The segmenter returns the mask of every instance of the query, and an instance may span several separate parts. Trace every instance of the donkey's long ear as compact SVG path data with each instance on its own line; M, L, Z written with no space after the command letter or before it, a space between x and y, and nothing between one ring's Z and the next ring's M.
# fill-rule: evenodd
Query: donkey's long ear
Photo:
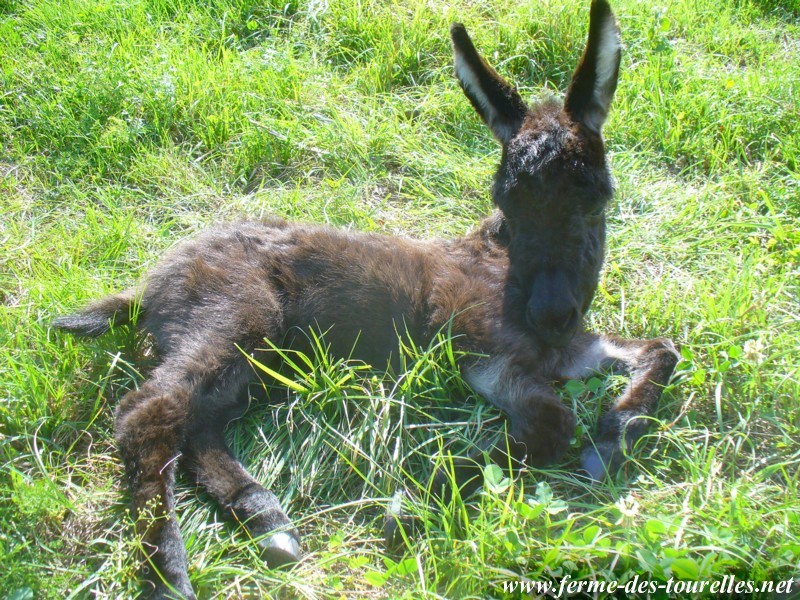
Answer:
M479 55L464 26L455 22L450 29L454 52L455 72L463 90L474 107L490 128L497 139L505 145L519 129L527 112L527 107L515 88L508 83Z
M606 118L617 84L621 55L621 45L619 31L615 18L606 0L594 0L591 6L588 42L582 58L574 74L565 99L565 110L577 121L582 123L599 134Z

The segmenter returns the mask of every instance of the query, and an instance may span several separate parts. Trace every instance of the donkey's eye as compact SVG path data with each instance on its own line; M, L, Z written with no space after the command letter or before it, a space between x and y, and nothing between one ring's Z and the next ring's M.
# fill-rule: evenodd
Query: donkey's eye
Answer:
M588 214L589 218L594 219L599 219L604 215L605 211L605 206L601 204L601 205L593 207Z

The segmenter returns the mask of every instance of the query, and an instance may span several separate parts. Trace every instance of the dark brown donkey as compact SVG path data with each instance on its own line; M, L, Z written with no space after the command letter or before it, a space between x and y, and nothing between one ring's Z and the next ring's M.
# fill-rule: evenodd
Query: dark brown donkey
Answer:
M592 3L588 44L562 104L552 101L532 107L480 57L462 24L451 27L456 74L466 95L503 147L492 191L498 210L466 237L449 241L425 241L355 233L277 220L220 225L186 242L161 261L138 287L100 300L78 313L57 319L54 326L78 335L96 336L137 316L136 325L153 335L161 361L141 387L123 396L116 414L116 438L137 514L147 507L165 518L138 520L145 545L151 552L145 572L156 596L192 595L184 546L172 510L176 460L260 541L267 561L276 565L298 559L300 539L273 494L249 476L227 447L222 429L247 407L247 384L257 378L245 353L267 360L266 341L289 348L305 339L309 329L323 331L333 354L354 356L378 367L398 354L398 331L406 331L416 344L424 344L449 323L458 349L465 351L460 367L468 384L507 415L509 438L489 454L499 461L524 460L536 465L549 464L563 455L574 432L575 418L551 388L551 381L580 378L616 363L630 374L630 383L600 424L592 443L582 454L582 469L597 480L620 464L624 448L641 436L651 415L677 361L676 351L669 340L633 341L585 333L582 324L596 287L604 253L606 204L613 195L601 132L616 86L620 59L619 30L607 2Z

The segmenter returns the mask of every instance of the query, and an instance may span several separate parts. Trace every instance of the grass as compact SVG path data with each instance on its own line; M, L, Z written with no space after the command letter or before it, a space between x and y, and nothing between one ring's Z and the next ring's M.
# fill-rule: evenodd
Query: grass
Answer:
M673 0L664 3L615 1L625 45L620 85L605 133L619 193L610 213L609 252L590 327L631 337L670 336L685 357L647 438L615 480L593 487L571 476L581 446L620 385L614 378L570 383L562 392L581 420L576 446L562 465L509 480L487 468L483 494L429 512L423 502L411 503L425 530L405 555L389 559L381 550L381 518L388 500L402 484L424 490L433 465L502 427L498 412L470 394L458 374L446 336L427 349L409 349L406 372L393 380L326 357L297 358L296 386L280 404L254 408L228 435L251 473L276 491L305 535L306 559L291 572L270 572L256 556L255 546L191 485L179 484L179 520L189 551L192 580L201 597L516 597L503 591L502 581L537 580L721 579L725 574L761 582L800 576L800 298L800 135L800 5L794 0ZM500 153L453 79L447 25L464 20L486 56L532 100L564 89L584 44L589 7L576 2L331 2L227 0L1 0L0 10L0 508L0 589L7 598L130 597L137 591L133 540L111 434L115 399L140 381L136 350L123 332L86 345L51 331L51 318L130 283L181 237L221 219L272 214L372 231L423 237L458 236L489 210L489 180Z

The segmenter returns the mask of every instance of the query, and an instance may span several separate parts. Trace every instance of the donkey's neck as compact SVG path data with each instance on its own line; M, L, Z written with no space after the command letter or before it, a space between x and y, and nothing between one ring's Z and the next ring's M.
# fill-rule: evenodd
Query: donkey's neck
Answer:
M484 219L479 226L464 236L449 241L448 245L453 252L464 253L474 258L487 256L499 258L507 256L508 247L510 242L510 238L506 221L501 211L495 209L492 214Z

